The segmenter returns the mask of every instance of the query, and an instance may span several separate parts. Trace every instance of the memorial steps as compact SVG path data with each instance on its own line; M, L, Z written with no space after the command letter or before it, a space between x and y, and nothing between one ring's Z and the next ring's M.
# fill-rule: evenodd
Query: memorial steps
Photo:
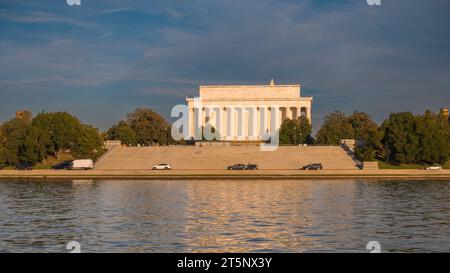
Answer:
M322 163L324 169L333 170L331 169L342 170L346 169L351 170L358 169L356 161L342 148L338 146L309 146L305 147L293 146L280 146L276 151L270 152L261 152L259 146L252 146L162 146L140 147L116 147L105 154L95 165L95 169L104 170L110 170L151 169L152 166L162 163L170 163L173 169L186 170L225 170L227 166L239 163L245 164L250 163L258 165L259 169L281 169L289 170L298 169L305 165L313 163Z

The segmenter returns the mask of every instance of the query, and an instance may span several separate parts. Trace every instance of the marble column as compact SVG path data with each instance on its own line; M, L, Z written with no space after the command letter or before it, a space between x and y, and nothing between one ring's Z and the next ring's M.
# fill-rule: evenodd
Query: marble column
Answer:
M278 115L278 124L281 125L284 119L283 116L283 108L286 109L285 112L286 114L285 114L287 118L287 112L287 108L283 107L278 107L277 109L279 117Z
M236 132L237 140L244 140L245 132L245 110L243 107L237 106L236 105L235 110L237 115L236 122Z
M220 107L219 111L220 113L220 138L222 141L226 140L227 131L226 120L226 108Z
M257 123L258 115L257 111L258 112L256 107L250 107L249 110L249 118L250 122L249 135L249 139L252 140L257 140L258 138L257 139L258 125L257 127L258 121Z
M255 110L255 115L256 119L254 120L255 122L255 132L256 140L260 140L260 130L261 122L260 111L260 107L256 107Z
M234 131L235 126L234 121L234 110L232 107L228 107L226 108L227 116L227 140L233 140L235 129Z
M250 114L247 108L245 107L242 108L243 127L243 138L244 140L248 140L249 134L249 127L250 121L249 123Z
M260 106L258 107L259 109L259 131L258 131L260 139L262 140L263 134L264 136L267 132L269 128L269 122L268 118L269 114L269 110L267 106Z
M310 124L312 124L311 109L311 107L307 107L306 110L306 117L308 120Z

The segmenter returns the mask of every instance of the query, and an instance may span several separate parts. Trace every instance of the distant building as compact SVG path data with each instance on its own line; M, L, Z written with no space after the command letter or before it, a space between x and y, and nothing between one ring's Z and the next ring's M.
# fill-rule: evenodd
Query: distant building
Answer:
M261 140L262 132L271 132L279 129L282 122L285 118L296 119L297 117L304 116L311 122L311 110L313 97L301 97L300 92L300 84L290 85L276 85L272 79L268 85L201 85L199 88L199 96L186 98L189 110L189 135L192 137L198 136L204 126L210 125L217 130L222 140L231 141L257 141Z

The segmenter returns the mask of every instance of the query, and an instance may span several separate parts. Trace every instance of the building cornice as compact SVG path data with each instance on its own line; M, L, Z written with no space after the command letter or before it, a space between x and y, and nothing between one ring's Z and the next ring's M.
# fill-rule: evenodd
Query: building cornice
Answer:
M196 99L203 102L226 102L230 101L234 102L239 101L312 101L314 97L310 96L309 97L291 98L211 98L191 97L187 97L186 100L187 102L194 101Z
M286 85L287 84L281 85L278 84L274 85L252 85L248 84L250 85L199 85L200 88L238 88L242 87L249 88L254 88L269 87L273 88L280 87L298 87L302 86L300 84L296 84Z

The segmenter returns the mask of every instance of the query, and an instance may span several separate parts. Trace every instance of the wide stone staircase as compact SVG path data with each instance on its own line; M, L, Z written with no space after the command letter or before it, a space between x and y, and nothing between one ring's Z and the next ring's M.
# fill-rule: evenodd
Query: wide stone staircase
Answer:
M227 166L239 163L245 164L249 163L258 164L260 169L278 169L291 170L298 169L305 165L313 163L322 163L324 169L358 169L358 163L349 152L339 146L281 146L275 151L260 151L260 147L255 145L251 146L211 146L205 145L201 147L197 146L163 146L141 147L126 147L118 146L108 151L95 165L95 169L111 170L150 169L154 165L162 163L170 163L173 169L186 170L225 170Z

